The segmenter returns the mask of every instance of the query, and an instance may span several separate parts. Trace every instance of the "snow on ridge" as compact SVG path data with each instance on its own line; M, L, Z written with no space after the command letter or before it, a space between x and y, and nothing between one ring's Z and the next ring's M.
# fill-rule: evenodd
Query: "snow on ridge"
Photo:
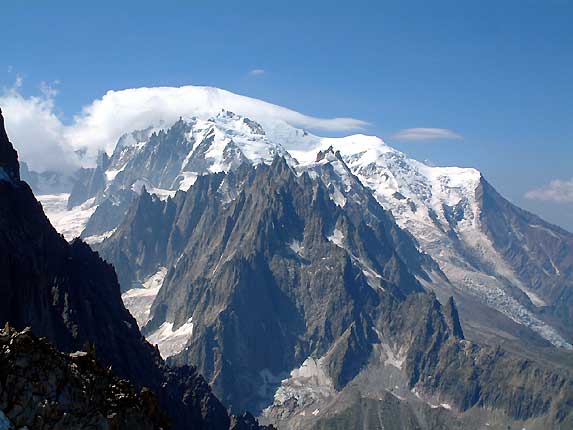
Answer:
M339 229L335 228L332 233L332 234L327 237L328 240L336 245L341 248L344 248L343 242L344 240L344 236L343 232Z
M364 185L372 190L374 196L383 207L392 213L399 226L407 230L417 238L422 251L433 257L456 288L478 297L484 302L518 323L529 327L556 346L568 349L573 348L555 329L535 316L505 291L504 280L508 280L527 295L535 306L544 306L543 300L521 282L516 274L495 249L480 225L480 206L476 199L476 191L482 179L482 175L477 169L456 167L434 167L409 158L405 154L390 147L381 139L374 136L355 135L342 138L318 138L316 146L310 151L293 151L302 162L299 169L316 164L316 153L331 147L339 151L345 163ZM447 232L454 232L473 253L472 258L479 260L481 269L473 268L473 263L467 255L459 256ZM328 239L342 248L341 238L331 235ZM366 276L370 281L377 282L372 276ZM489 267L487 273L483 272L483 266ZM367 269L364 275L371 275Z
M92 245L100 243L111 236L116 230L116 228L113 229L105 232L99 235L95 235L86 237L85 236L84 241L90 245Z
M142 283L140 287L133 288L127 291L122 294L122 299L125 306L135 318L139 327L141 328L149 321L151 306L161 287L167 273L167 268L161 267L156 273L150 276Z
M153 345L157 345L161 355L165 359L177 354L183 350L191 337L193 332L193 322L191 317L186 322L177 329L173 330L174 323L170 322L165 322L156 330L147 336L146 339Z
M281 386L275 391L273 404L266 409L263 413L268 412L275 407L280 407L293 399L296 400L297 409L304 409L332 396L336 393L333 382L324 368L323 362L325 358L317 359L309 356L298 368L293 369L288 377L281 381ZM314 408L311 410L315 411L318 409ZM314 413L315 416L318 412Z
M218 88L202 86L183 86L181 87L145 87L111 91L84 108L81 114L76 117L72 125L64 127L62 139L74 148L88 148L92 154L98 149L113 150L113 145L128 130L144 129L151 125L156 127L164 123L174 123L180 116L189 117L193 116L205 118L217 115L223 108L256 120L271 130L280 122L297 127L333 131L344 131L364 127L368 123L354 118L318 118L303 114L290 109L257 99L237 94ZM280 125L276 128L280 131Z

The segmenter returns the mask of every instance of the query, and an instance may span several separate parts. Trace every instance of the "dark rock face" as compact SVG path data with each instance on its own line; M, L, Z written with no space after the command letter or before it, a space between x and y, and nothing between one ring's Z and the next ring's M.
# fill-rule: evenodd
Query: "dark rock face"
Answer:
M113 236L121 239L119 246L115 246L115 239L96 246L109 262L113 262L116 269L122 290L127 290L135 283L142 282L147 276L156 272L158 267L166 265L168 260L175 257L168 247L175 211L175 204L170 200L163 202L143 189L141 194L128 209L124 220Z
M499 409L513 420L524 420L545 415L547 428L566 428L573 423L573 411L569 406L573 400L573 377L570 371L552 367L517 356L496 348L478 345L463 339L456 313L452 311L453 301L447 304L445 310L432 295L413 294L382 318L378 329L392 338L398 336L400 341L408 345L405 367L410 386L427 395L436 395L462 412L476 406ZM418 318L411 317L418 314Z
M46 341L35 337L30 330L18 332L8 327L0 332L0 410L15 428L48 429L139 429L143 430L166 429L170 427L167 417L163 415L153 393L145 389L139 393L126 381L116 377L97 363L92 353L80 352L64 354L57 351Z
M18 159L18 155L9 139L5 130L4 119L0 108L0 170L0 181L4 175L9 180L16 182L20 180L20 176Z
M53 229L27 184L18 180L17 157L2 128L0 146L0 161L10 180L0 180L0 298L0 324L7 322L19 329L30 326L36 335L46 337L60 350L66 352L77 351L88 342L94 343L98 358L105 367L111 365L116 374L131 381L138 388L147 386L157 394L160 403L171 419L174 428L228 429L230 421L225 409L211 393L208 386L193 368L168 369L158 353L141 335L134 319L122 304L117 278L112 266L106 263L80 239L69 244Z
M365 398L357 396L351 404L337 415L319 419L310 428L314 430L345 430L350 428L358 430L380 429L405 430L427 430L440 429L444 430L465 429L471 428L464 425L462 421L453 416L443 409L433 408L426 405L418 410L389 393L387 393L380 399Z
M561 331L569 341L573 342L573 268L573 234L546 222L537 216L515 206L499 195L493 187L482 178L480 185L476 191L478 200L482 208L480 220L486 233L496 249L519 277L522 283L527 286L545 302L545 306L538 310L540 316L547 319Z
M97 168L81 168L77 173L77 178L74 184L68 199L68 210L83 203L87 200L95 196L96 194L105 184L103 172Z
M82 237L87 239L90 236L96 236L100 234L114 230L122 221L125 217L135 199L137 198L137 194L131 190L121 190L103 200L97 207L95 211L89 219L84 229L81 234Z

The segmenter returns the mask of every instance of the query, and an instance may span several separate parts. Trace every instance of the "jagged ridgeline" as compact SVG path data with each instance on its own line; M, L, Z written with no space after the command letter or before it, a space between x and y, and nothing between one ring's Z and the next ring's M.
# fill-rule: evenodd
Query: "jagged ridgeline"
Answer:
M322 138L291 126L283 121L262 118L264 125L226 110L209 116L187 117L172 124L155 123L142 130L129 131L120 138L111 156L101 153L96 167L78 171L70 181L74 184L67 203L71 211L54 213L53 219L69 239L80 234L90 243L98 243L110 236L119 225L143 187L150 193L165 199L180 189L186 191L200 175L233 171L243 164L270 164L275 156L283 156L299 174L306 169L311 176L323 165L330 164L334 168L324 183L333 201L344 209L359 197L362 206L367 203L366 193L391 214L397 224L415 240L417 250L436 267L419 279L425 288L434 290L442 302L453 294L461 310L468 336L479 341L500 342L523 353L544 353L554 348L573 350L572 316L573 311L573 234L516 207L499 195L477 169L430 166L409 158L374 136L357 135L340 138ZM70 180L53 178L46 172L41 176L26 173L41 193L41 181L53 183L54 190ZM68 194L43 197L48 210ZM196 89L209 100L220 91L215 89ZM120 269L120 281L125 290L132 286L123 276ZM143 283L149 278L138 277L143 272L137 272L132 282ZM416 269L405 261L412 272ZM322 158L315 160L319 150Z
M99 251L115 265L126 286L148 278L148 288L134 288L123 297L134 301L154 289L150 300L141 308L134 306L144 333L173 364L195 363L225 404L232 408L257 410L264 420L289 428L376 428L381 425L393 428L505 428L519 422L539 428L558 428L571 422L572 381L569 371L530 361L495 348L483 347L465 339L456 304L451 298L443 305L420 283L448 281L432 258L419 252L414 239L397 226L393 218L350 171L339 154L330 149L319 154L312 166L296 167L279 155L269 164L244 164L228 172L200 176L187 192L180 191L165 201L143 190L114 234L99 246Z
M93 344L98 361L106 368L110 366L113 374L130 381L135 388L122 385L127 393L147 387L154 392L172 427L176 429L196 429L259 428L249 415L238 418L229 417L225 408L212 393L208 385L194 367L167 368L156 350L143 338L134 319L124 307L114 269L79 239L69 243L52 227L28 185L20 180L17 154L8 138L0 112L0 324L8 323L19 330L29 326L35 335L45 337L63 352L79 351L87 344ZM59 380L58 372L68 372L75 358L58 355L43 342L32 337L16 335L2 340L3 359L0 363L0 425L10 428L10 420L19 424L23 407L29 414L34 405L18 405L14 396L19 395L26 397L29 389L40 389L42 395L30 399L39 408L50 407L57 414L77 407L76 412L90 407L95 420L101 414L114 411L101 390L113 390L119 382L113 377L82 387L83 391L70 400L64 386L55 398L51 396L53 386L38 387L36 380L44 374L42 369L29 368L46 353L46 365L52 367L44 370ZM101 371L94 367L86 369L85 374L74 374L70 389L74 394L77 387ZM22 341L29 357L14 358L13 354ZM144 426L152 422L136 413L132 418ZM143 399L126 394L133 399L133 408L139 408ZM34 424L29 428L49 428L49 420L42 424ZM73 421L59 428L78 428ZM15 383L22 384L21 391L14 393ZM127 415L117 420L132 419ZM37 384L27 388L26 382ZM40 402L47 398L48 406ZM94 398L99 400L85 405Z

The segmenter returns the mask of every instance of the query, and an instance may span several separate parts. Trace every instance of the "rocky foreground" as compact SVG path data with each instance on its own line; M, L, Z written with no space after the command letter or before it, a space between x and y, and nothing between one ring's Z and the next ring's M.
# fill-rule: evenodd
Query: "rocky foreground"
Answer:
M67 354L58 352L47 340L34 336L29 328L19 331L12 329L7 325L0 333L0 429L24 428L35 429L141 429L170 429L169 421L161 411L153 393L145 388L138 392L130 383L113 375L112 368L105 369L98 364L93 351L81 351Z

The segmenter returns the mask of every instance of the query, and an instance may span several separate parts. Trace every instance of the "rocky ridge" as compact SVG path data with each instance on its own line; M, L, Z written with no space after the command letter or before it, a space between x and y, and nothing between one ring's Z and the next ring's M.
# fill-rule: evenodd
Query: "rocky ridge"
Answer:
M169 420L163 414L153 393L148 388L137 392L131 384L114 376L110 369L105 369L98 364L93 353L81 351L67 354L58 352L44 339L39 339L32 334L29 328L19 332L7 325L0 333L0 410L7 422L0 428L13 429L19 428L42 429L128 429L157 430L170 428Z

